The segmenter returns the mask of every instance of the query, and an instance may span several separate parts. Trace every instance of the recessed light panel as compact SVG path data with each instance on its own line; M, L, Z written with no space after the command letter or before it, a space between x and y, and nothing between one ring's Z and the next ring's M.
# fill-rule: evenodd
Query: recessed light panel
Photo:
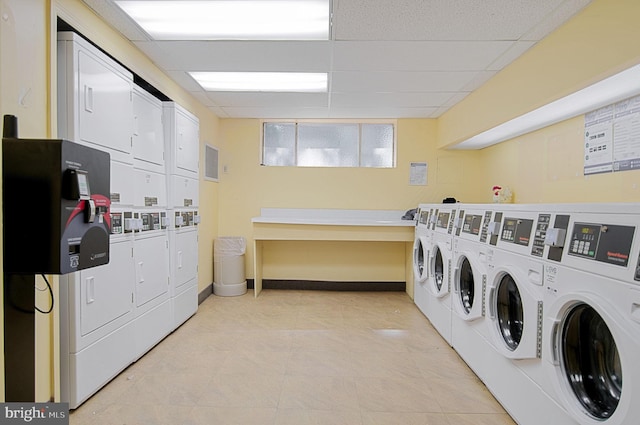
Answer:
M159 40L329 40L330 0L212 0L190 1L143 1L115 0L116 4L153 38Z
M243 91L266 92L327 92L327 73L302 73L280 72L190 72L189 74L196 80L205 91Z

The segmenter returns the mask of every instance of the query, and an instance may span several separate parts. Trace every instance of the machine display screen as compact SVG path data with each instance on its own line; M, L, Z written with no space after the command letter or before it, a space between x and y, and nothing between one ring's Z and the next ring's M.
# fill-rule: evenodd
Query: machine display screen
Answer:
M438 214L436 223L436 227L441 228L447 228L450 216L450 212L442 212Z
M76 173L78 185L79 199L89 199L91 194L90 193L88 178L88 174L83 171L77 170Z

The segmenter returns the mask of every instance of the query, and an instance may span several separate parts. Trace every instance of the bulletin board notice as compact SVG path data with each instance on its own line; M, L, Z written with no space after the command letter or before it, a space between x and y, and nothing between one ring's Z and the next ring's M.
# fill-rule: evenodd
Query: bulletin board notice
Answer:
M640 95L597 110L585 115L584 168L584 175L640 169Z

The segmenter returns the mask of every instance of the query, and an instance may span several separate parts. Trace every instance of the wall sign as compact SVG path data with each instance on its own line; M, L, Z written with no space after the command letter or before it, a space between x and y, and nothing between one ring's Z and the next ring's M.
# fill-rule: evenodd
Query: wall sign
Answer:
M640 169L640 95L597 110L585 115L584 148L584 175Z

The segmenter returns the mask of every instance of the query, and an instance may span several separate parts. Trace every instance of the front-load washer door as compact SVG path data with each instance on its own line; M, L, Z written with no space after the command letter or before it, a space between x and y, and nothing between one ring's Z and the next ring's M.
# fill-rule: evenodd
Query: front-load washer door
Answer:
M423 237L416 237L414 244L413 257L413 263L415 279L422 284L427 278L428 274L427 258L428 260L426 239Z
M506 357L516 359L541 358L542 330L542 300L533 295L532 291L526 286L529 282L524 278L525 274L516 270L500 269L494 276L489 291L488 303L494 346Z
M589 416L600 421L610 418L619 404L622 390L622 369L617 346L609 328L603 319L594 308L585 303L579 303L570 308L562 322L559 337L561 366L565 379L575 396Z
M469 321L477 319L484 315L484 295L486 283L486 274L481 273L480 268L471 253L463 253L457 256L455 263L453 289L454 294L452 302L454 311L458 316L464 320Z
M449 293L448 264L448 259L438 244L434 244L429 263L430 267L429 284L428 282L429 291L438 298L443 297Z

